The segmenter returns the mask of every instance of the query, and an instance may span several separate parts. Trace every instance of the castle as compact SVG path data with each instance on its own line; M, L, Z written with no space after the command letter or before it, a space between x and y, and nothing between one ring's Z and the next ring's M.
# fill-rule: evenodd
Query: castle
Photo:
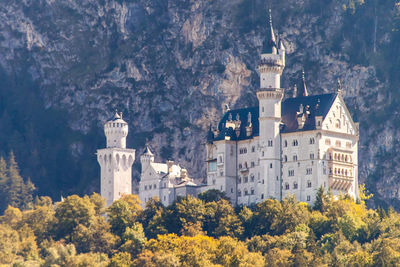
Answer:
M248 205L260 202L268 198L282 199L289 195L295 195L297 199L310 204L314 203L317 191L321 187L332 190L333 195L347 194L354 198L358 198L358 152L359 126L353 120L344 102L339 82L336 92L309 96L303 72L302 83L299 88L295 87L293 95L284 99L284 91L279 84L285 65L285 48L282 40L275 36L271 16L267 38L263 45L258 68L260 76L260 86L257 92L258 106L232 110L227 109L214 132L211 126L207 135L206 152L207 174L206 183L197 185L188 175L186 170L170 161L164 164L154 162L154 156L148 147L141 156L142 171L139 187L139 196L143 203L153 197L159 197L164 205L170 205L178 196L195 195L209 189L216 189L226 193L233 205ZM107 148L98 150L98 160L101 166L101 195L106 198L108 204L119 197L121 193L129 193L131 189L131 165L134 159L134 150L125 149L125 138L128 131L127 124L117 115L105 124L105 132L107 139ZM121 126L115 126L118 120Z

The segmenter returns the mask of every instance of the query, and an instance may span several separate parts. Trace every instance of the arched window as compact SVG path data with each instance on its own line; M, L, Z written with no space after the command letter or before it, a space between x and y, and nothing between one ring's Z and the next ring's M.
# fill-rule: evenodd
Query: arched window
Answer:
M312 187L312 184L310 180L308 180L307 183L307 187L310 188Z
M250 181L253 182L254 182L254 175L252 174L250 178Z
M244 189L245 196L249 195L248 194L248 190L246 189Z
M293 184L293 189L298 189L298 184L299 183L295 182Z
M284 155L284 162L287 162L287 155Z
M238 190L238 197L241 197L241 190Z
M284 140L284 147L287 147L288 143L287 144L287 140Z
M251 188L251 195L254 195L255 191L254 192L254 188Z
M297 154L293 155L293 161L297 161L297 155L295 155Z
M238 184L241 184L242 180L240 176L238 178Z
M285 190L289 190L290 186L289 187L289 183L286 182L285 185Z

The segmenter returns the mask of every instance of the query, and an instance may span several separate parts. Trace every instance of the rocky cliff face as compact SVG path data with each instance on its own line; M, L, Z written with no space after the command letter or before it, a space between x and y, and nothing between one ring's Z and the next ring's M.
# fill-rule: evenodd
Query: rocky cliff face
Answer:
M181 163L194 177L205 177L204 139L209 123L216 125L226 103L233 107L257 105L255 93L258 86L257 64L267 25L267 4L272 7L275 26L285 41L287 52L287 62L282 83L288 95L304 66L310 92L314 94L334 91L338 77L342 80L344 95L350 109L361 121L360 152L360 179L376 194L376 198L392 204L400 198L398 178L400 173L396 163L400 158L397 154L399 95L399 8L395 0L382 3L371 0L291 0L284 1L238 0L229 1L217 0L168 1L162 0L4 0L0 5L0 58L1 72L6 82L1 83L5 101L18 101L29 108L26 113L19 111L19 118L25 117L24 126L17 124L11 108L17 109L17 105L0 104L0 126L13 135L17 132L16 142L7 141L8 135L0 136L3 150L14 149L19 156L23 173L30 176L39 187L39 192L57 195L59 191L69 192L88 192L98 189L98 170L93 153L96 148L104 145L102 124L115 109L122 111L130 127L128 145L141 151L147 141L160 159L172 158ZM62 158L58 159L60 151L54 148L62 148ZM54 133L62 133L60 138L54 138ZM43 131L49 133L48 138L41 135Z

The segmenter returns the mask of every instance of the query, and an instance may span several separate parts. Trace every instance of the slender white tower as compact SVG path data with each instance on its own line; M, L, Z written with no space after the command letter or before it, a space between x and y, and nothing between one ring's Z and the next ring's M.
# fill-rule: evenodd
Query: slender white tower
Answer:
M126 149L126 137L128 134L128 125L122 118L122 113L116 113L113 117L104 124L104 131L106 138L107 148L97 150L97 159L101 168L101 194L106 200L107 207L110 205L116 200L120 198L123 194L132 194L132 165L135 159L135 149Z
M257 97L259 101L259 148L261 173L266 182L262 190L264 194L268 198L280 198L281 185L280 138L281 107L281 103L284 93L283 89L280 88L280 81L281 75L285 66L285 49L281 40L277 43L272 24L271 10L269 10L270 14L269 21L269 25L267 38L263 45L261 59L258 68L260 75L260 88L257 93Z

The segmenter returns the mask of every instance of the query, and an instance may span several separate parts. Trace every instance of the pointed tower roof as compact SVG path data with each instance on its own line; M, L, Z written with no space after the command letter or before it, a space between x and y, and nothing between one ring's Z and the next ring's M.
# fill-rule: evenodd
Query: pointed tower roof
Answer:
M307 96L309 95L308 92L305 79L305 73L303 68L302 71L302 89L301 87L298 93L298 96Z
M285 50L285 47L282 40L282 38L279 34L279 38L278 45L279 50Z
M207 141L208 143L212 143L212 140L213 142L215 135L214 137L214 132L212 131L212 127L210 123L209 129L207 135Z
M149 147L150 146L146 146L145 150L144 151L143 155L147 155L154 156L154 155L151 151Z
M268 29L267 36L266 40L264 40L262 51L263 54L275 54L277 53L276 44L276 39L272 23L272 12L270 8L269 11L269 25Z

